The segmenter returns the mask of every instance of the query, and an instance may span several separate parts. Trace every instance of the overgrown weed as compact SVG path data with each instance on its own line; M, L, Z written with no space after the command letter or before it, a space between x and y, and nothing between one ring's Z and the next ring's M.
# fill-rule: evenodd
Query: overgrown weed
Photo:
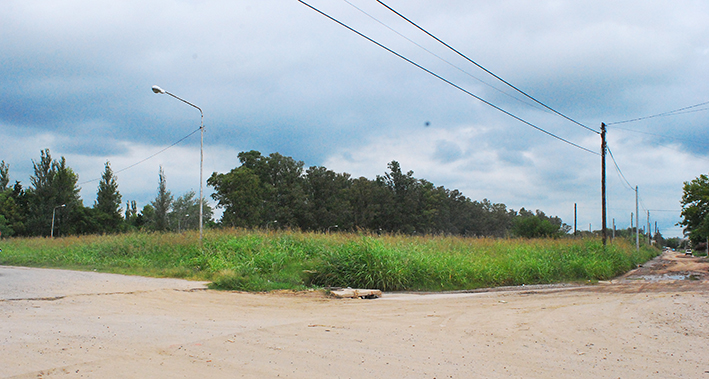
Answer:
M605 280L621 274L659 254L655 248L644 247L638 253L628 241L617 239L604 248L599 239L504 239L433 236L375 235L363 233L340 233L330 234L306 232L262 230L226 229L206 231L201 248L197 232L173 233L146 233L140 232L117 235L55 238L28 238L3 240L3 251L0 255L0 264L42 267L58 267L163 277L172 277L212 281L211 288L250 291L264 291L282 289L302 289L316 287L343 287L376 288L387 291L400 290L457 290L512 285Z

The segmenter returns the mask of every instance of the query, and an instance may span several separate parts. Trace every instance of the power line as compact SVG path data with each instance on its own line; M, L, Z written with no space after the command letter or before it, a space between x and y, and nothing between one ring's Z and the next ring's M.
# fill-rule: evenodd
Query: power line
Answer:
M424 67L400 54L349 26L318 9L302 0L297 0L301 3L325 17L349 30L363 38L418 68L457 89L493 108L531 127L550 136L575 147L595 155L601 155L597 152L593 151L569 141L543 129L505 110L487 101L467 90L446 79L432 71Z
M611 147L607 147L607 149L612 160L618 173L630 190L634 191L634 189L622 172L617 162L614 157L610 148Z
M423 28L411 20L389 6L380 0L376 1L412 25L451 50L468 61L505 84L543 107L575 124L595 133L599 134L601 133L559 112L543 103L500 77L476 62Z
M642 131L631 129L619 127L614 127L614 129L627 131L636 133L649 135L659 137L671 139L681 141L690 142L694 143L698 141L681 138L670 136L659 134Z
M347 0L343 0L343 1L381 25L421 49L438 59L473 79L486 86L525 105L538 109L539 108L494 86L475 76L469 72L447 60L406 36L401 33L354 4Z
M135 163L120 170L114 172L114 174L117 174L127 170L136 166L158 155L171 148L193 135L201 129L199 128L167 147ZM102 178L93 179L76 184L80 185L97 181Z
M636 118L623 121L619 121L605 124L608 125L613 125L634 122L653 118L670 116L675 115L694 112L708 110L709 108L705 108L697 110L688 111L688 110L709 104L709 101L681 108L674 110L653 115Z

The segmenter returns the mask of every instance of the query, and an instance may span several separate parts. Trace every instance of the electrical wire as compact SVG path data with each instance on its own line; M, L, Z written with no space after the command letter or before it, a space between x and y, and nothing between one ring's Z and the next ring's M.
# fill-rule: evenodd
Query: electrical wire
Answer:
M200 127L194 131L179 140L167 147L166 147L159 151L141 160L122 169L114 172L114 174L117 174L127 170L147 161L148 160L156 156L173 147L186 139L190 137L200 130ZM76 185L80 185L97 181L101 180L101 178L96 178L79 183Z
M631 129L619 127L614 127L614 129L627 131L636 133L649 135L659 137L671 139L675 140L688 142L695 143L698 141L694 140L686 139L670 136L653 133L647 132ZM608 126L608 124L605 125Z
M537 107L532 104L521 99L490 84L479 78L462 68L456 65L435 53L401 33L354 4L347 0L342 0L360 12L404 39L438 59L466 75L484 85L510 98L535 109L542 110L541 108Z
M580 149L595 155L600 155L599 153L591 150L567 140L543 129L505 110L491 103L463 88L415 62L380 43L338 20L302 0L297 0L301 3L325 17L347 29L374 44L418 68L442 81L474 98L495 109L537 130L561 141Z
M614 157L610 147L606 146L608 147L606 147L612 160L619 175L630 190L634 191L634 189L622 172L617 162Z
M709 104L709 101L705 102L686 107L681 108L674 110L653 115L636 118L627 120L608 123L605 125L615 125L620 124L640 121L653 118L670 116L674 115L694 112L708 110L709 108L705 108L697 110L688 111L688 110Z
M376 1L397 15L432 38L457 54L468 61L505 84L533 101L561 117L581 127L597 134L600 134L600 132L585 125L559 112L533 97L505 80L479 64L428 31L400 13L389 6L380 0Z

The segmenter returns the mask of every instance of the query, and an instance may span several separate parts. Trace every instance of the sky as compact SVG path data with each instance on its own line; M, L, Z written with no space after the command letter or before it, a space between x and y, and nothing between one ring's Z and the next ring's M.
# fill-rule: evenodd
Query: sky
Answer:
M238 152L256 150L265 155L276 152L311 165L372 179L387 172L387 163L396 160L416 177L462 192L473 200L488 199L512 209L539 209L573 226L576 203L578 230L601 229L600 123L608 123L607 142L614 159L607 157L608 227L629 228L638 186L640 225L656 224L665 237L679 237L682 184L708 172L709 103L666 114L709 101L709 3L701 0L581 1L387 0L383 2L486 69L574 122L549 111L484 71L373 0L306 0L311 5L380 44L373 43L296 0L175 1L5 0L0 17L0 158L10 165L10 178L28 187L41 150L49 148L54 159L64 158L78 176L84 205L92 206L106 161L116 173L123 201L136 200L140 208L156 197L159 167L164 167L168 188L176 197L199 188L200 133L200 111L169 96L151 92L153 84L200 107L204 113L204 178L238 167Z

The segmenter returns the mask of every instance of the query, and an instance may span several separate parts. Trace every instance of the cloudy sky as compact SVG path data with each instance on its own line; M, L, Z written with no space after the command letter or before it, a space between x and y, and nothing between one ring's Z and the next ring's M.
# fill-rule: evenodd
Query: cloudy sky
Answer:
M172 1L6 0L0 15L0 158L10 165L11 180L28 186L34 160L38 160L42 149L49 148L54 158L64 157L78 174L85 206L93 205L104 162L109 161L117 175L122 198L144 205L156 195L159 165L164 167L169 188L176 196L199 188L199 133L135 166L199 128L199 111L168 96L152 93L154 84L203 108L205 126L204 175L234 169L239 151L276 152L337 171L370 178L386 173L386 163L397 159L404 170L480 201L485 198L514 208L540 209L574 225L574 203L578 204L578 229L600 229L600 123L608 123L608 144L624 178L608 158L608 225L627 229L635 204L634 186L639 186L641 225L646 223L647 210L665 236L679 236L681 184L709 171L707 105L628 123L614 123L673 111L709 101L709 3L701 0L585 1L388 0L384 2L482 66L543 103L594 131L575 124L539 106L418 30L374 0L310 0L306 2L470 93L465 93L294 0L225 1ZM477 100L471 93L515 116L518 120ZM552 137L528 125L532 124L577 146Z

